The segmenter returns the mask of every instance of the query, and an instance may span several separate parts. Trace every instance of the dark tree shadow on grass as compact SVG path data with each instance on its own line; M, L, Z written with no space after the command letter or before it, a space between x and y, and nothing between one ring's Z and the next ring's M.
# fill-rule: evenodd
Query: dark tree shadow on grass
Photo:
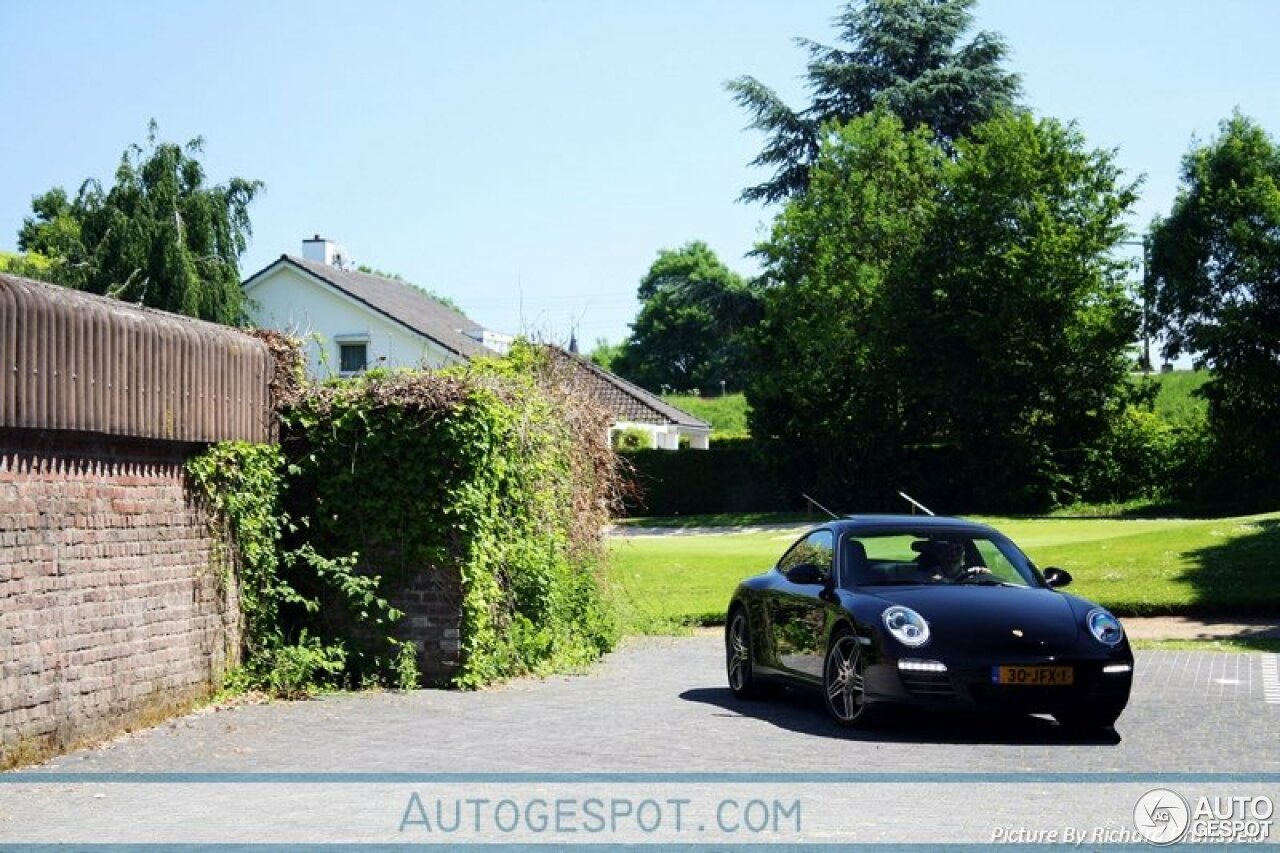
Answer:
M1268 519L1246 523L1254 530L1187 554L1196 564L1178 577L1190 584L1194 591L1191 609L1196 615L1225 617L1243 616L1280 618L1280 519ZM1263 637L1268 629L1261 624L1255 633Z

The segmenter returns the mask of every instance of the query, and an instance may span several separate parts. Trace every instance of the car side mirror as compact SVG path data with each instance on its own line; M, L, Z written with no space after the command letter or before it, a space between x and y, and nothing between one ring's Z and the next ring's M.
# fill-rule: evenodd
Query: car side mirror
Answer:
M809 563L801 563L787 570L785 576L791 583L799 585L811 585L825 583L826 573L816 565Z
M1071 574L1063 569L1055 567L1048 567L1043 571L1044 578L1048 586L1054 588L1064 587L1071 583L1073 579Z

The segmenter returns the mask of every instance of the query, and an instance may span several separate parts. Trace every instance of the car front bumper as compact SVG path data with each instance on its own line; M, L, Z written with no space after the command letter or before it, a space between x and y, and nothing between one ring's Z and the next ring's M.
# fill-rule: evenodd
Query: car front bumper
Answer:
M867 701L931 706L1020 711L1030 713L1049 713L1068 708L1092 707L1122 709L1128 701L1133 679L1133 657L1126 651L1098 657L1011 654L995 656L982 660L942 659L919 655L905 660L945 666L945 671L900 668L900 659L885 659L866 668L865 679ZM1072 683L1048 686L997 684L997 673L1000 666L1036 666L1071 667Z

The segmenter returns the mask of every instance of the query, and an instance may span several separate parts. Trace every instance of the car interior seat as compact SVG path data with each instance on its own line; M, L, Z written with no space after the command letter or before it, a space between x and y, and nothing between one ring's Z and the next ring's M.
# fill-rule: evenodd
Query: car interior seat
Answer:
M844 559L843 577L846 581L851 578L854 584L862 584L874 582L870 570L866 549L862 542L853 538L846 538L843 545Z

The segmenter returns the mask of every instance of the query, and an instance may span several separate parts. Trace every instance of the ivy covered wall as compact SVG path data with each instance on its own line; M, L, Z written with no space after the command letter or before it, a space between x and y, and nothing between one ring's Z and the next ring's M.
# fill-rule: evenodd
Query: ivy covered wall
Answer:
M246 446L214 448L217 459L196 467L238 535L246 602L258 602L258 613L247 613L250 682L270 686L329 682L351 686L426 682L475 687L500 678L581 666L611 648L617 635L601 576L605 551L600 535L619 494L615 457L599 439L608 426L608 414L572 394L552 363L536 347L516 346L511 355L441 372L373 372L351 380L298 388L283 396L281 446L278 458ZM231 507L226 494L240 494Z

